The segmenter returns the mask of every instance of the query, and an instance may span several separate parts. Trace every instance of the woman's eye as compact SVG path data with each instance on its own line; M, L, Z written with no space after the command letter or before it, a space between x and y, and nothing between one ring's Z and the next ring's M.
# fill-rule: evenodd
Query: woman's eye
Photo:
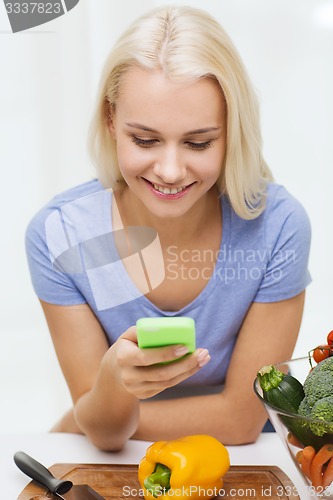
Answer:
M156 139L146 139L140 138L136 136L132 136L131 140L138 146L148 148L154 146L159 141ZM212 145L212 141L198 142L187 141L185 144L191 149L193 150L197 150L201 151L206 149L210 147Z
M142 147L148 147L146 148L153 146L156 142L156 140L154 139L142 139L135 136L134 137L133 135L132 140L134 143L135 144Z
M187 143L190 148L196 150L204 150L210 147L211 147L212 143L211 141L208 141L204 142L189 142Z

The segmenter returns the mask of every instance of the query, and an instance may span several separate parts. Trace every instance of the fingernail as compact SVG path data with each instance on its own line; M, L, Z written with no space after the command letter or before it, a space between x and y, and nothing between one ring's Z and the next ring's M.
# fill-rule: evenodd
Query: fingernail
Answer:
M200 353L199 353L197 357L198 361L200 361L204 359L209 353L208 349L202 349Z
M200 369L201 368L204 366L210 361L211 357L209 354L203 359L203 360L199 362Z
M188 347L186 346L180 346L182 347L177 347L175 350L175 354L178 358L178 356L182 356L188 353L189 351Z
M198 355L197 359L198 359L199 366L201 367L207 364L210 359L209 351L207 349L203 349Z

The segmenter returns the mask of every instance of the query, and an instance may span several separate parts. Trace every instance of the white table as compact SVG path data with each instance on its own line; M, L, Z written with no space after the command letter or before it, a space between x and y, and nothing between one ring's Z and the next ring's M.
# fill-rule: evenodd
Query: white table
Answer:
M8 434L0 436L1 499L8 500L16 500L19 494L30 481L16 466L13 460L14 453L20 450L27 453L48 467L56 463L128 463L137 464L145 454L146 449L150 443L142 441L130 440L121 452L114 453L98 451L84 436L71 434L49 433L41 434ZM287 450L275 433L263 433L255 444L240 446L228 446L231 465L275 465L281 468L293 482L297 489L301 500L309 500L315 498L310 495L306 486L292 461Z

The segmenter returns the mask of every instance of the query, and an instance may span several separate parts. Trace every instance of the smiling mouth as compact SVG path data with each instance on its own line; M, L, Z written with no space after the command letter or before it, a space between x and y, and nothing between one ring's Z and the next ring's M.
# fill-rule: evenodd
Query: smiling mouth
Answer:
M194 184L194 182L188 185L180 187L177 188L177 187L170 188L161 186L157 184L153 183L148 180L144 178L143 178L146 182L150 184L155 190L160 192L164 194L175 194L179 193L187 188L193 184Z

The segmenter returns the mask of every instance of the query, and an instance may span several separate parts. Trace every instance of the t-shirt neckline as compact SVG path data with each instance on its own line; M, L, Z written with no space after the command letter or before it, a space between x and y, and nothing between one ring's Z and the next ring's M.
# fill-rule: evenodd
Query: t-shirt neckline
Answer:
M116 269L121 279L123 284L131 294L133 296L133 300L141 301L142 305L161 316L175 316L185 314L199 306L214 290L217 284L220 271L222 264L222 259L217 258L213 272L205 287L203 289L192 301L177 311L169 311L160 309L144 295L138 289L128 274L124 265L120 258L119 259L121 265ZM223 247L228 248L230 233L230 205L222 194L220 198L220 203L222 226L222 230L219 248L219 252L223 251ZM113 213L113 193L110 189L110 198L105 198L105 215L108 219L111 232L113 231L112 217Z

